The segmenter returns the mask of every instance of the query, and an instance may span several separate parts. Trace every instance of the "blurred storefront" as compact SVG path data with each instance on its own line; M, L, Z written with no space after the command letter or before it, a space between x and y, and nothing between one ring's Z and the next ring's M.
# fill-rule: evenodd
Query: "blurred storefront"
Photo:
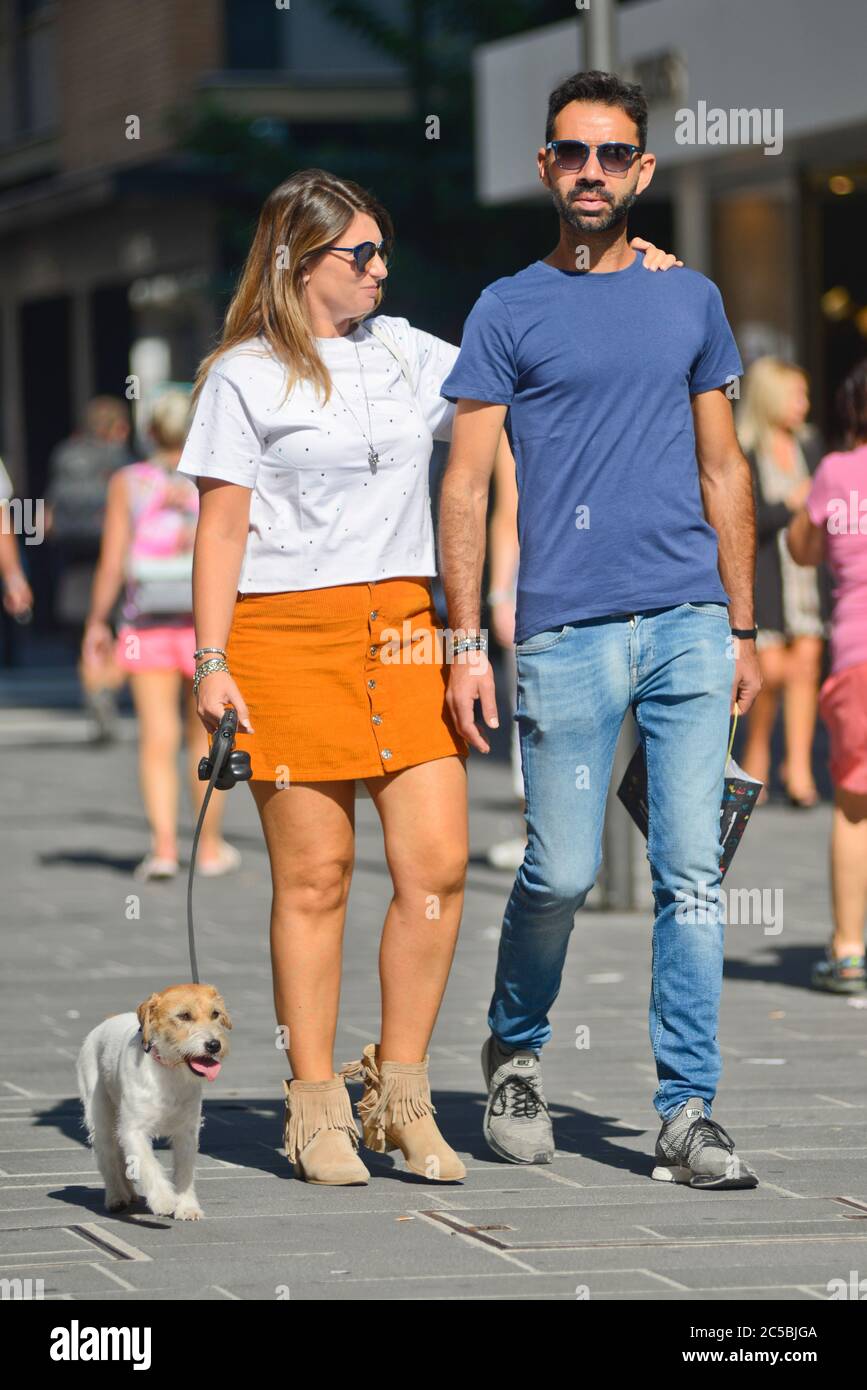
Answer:
M319 4L228 0L0 0L0 454L20 496L44 497L52 448L81 425L87 400L102 393L128 398L141 449L150 398L166 382L189 382L219 327L221 302L237 266L237 247L225 245L226 208L247 228L251 195L233 183L233 166L220 167L224 149L217 134L204 154L189 149L180 134L185 116L206 109L234 126L242 143L251 127L341 129L352 119L393 122L410 109L409 87L400 65L336 23ZM37 593L37 625L50 626L52 577L49 548L39 546L26 556ZM404 0L376 0L383 15L398 12ZM276 156L274 183L290 172Z
M219 215L236 194L215 150L212 159L195 158L179 143L177 120L203 100L240 121L340 128L351 119L397 121L410 109L408 85L400 66L330 19L321 5L260 3L247 0L183 0L0 0L0 452L19 491L42 496L51 448L80 424L86 401L96 393L125 394L140 417L149 392L161 380L189 381L219 325L219 292L228 268ZM383 15L398 11L403 0L377 0Z

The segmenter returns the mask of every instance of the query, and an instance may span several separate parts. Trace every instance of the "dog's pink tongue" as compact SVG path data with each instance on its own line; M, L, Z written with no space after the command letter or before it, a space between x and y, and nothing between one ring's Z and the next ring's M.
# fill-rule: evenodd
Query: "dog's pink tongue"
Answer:
M221 1062L215 1058L200 1057L202 1058L193 1058L189 1060L189 1065L194 1072L210 1081L214 1081L219 1073L221 1068Z

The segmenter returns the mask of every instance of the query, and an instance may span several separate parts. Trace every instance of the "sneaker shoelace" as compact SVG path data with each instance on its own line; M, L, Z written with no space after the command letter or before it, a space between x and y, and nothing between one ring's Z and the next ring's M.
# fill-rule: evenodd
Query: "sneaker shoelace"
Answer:
M691 1160L694 1146L698 1157L707 1146L720 1147L730 1154L734 1152L735 1144L731 1137L720 1124L706 1117L700 1117L692 1122L686 1132L682 1141L685 1154Z
M534 1119L540 1110L547 1112L547 1105L539 1093L537 1079L511 1076L500 1084L495 1095L491 1113L498 1116L505 1115L512 1117Z

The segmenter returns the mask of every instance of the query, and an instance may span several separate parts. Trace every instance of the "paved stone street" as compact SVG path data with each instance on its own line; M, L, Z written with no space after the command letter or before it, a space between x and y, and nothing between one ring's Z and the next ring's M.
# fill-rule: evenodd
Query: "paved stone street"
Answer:
M650 1101L655 1082L647 1030L650 914L579 913L545 1067L559 1150L551 1166L519 1168L496 1161L479 1134L483 1105L479 1059L500 921L512 875L486 866L485 849L520 830L505 762L471 761L473 857L461 943L431 1052L431 1072L442 1128L469 1165L463 1186L434 1186L403 1172L401 1157L363 1155L374 1175L368 1188L326 1189L295 1181L281 1150L283 1056L275 1048L267 940L269 872L252 799L243 786L229 795L226 829L245 857L238 876L195 886L201 975L224 990L234 1020L233 1053L217 1083L207 1090L197 1184L206 1220L174 1224L139 1209L124 1218L107 1217L93 1156L84 1143L73 1063L84 1034L107 1014L135 1008L151 991L188 977L184 881L140 888L129 874L146 847L130 725L112 747L87 747L74 711L0 710L3 774L3 1027L0 1099L0 1276L44 1279L46 1297L69 1299L576 1299L827 1299L829 1279L867 1276L867 1119L865 1009L808 990L809 967L829 930L825 872L829 807L802 815L775 804L756 813L725 886L784 890L783 930L730 924L721 1036L725 1068L715 1112L763 1180L756 1192L704 1193L649 1180L658 1123ZM358 797L358 857L349 910L338 1063L355 1056L377 1033L377 939L388 891L377 818L368 799ZM126 919L127 895L141 892L141 920ZM589 1048L576 1048L576 1028L589 1028Z

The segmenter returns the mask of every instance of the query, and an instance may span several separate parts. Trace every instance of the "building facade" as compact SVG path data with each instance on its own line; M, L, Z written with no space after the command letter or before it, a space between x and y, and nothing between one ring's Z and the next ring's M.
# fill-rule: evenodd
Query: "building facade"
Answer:
M313 0L183 0L0 0L0 453L21 495L42 496L51 448L80 424L85 403L96 393L127 394L135 412L158 382L188 381L219 323L214 285L225 269L220 232L221 207L232 194L217 164L192 157L179 138L179 123L204 102L242 120L339 127L352 120L399 120L409 110L409 91L401 67L335 21ZM401 0L378 0L383 15L399 10Z

